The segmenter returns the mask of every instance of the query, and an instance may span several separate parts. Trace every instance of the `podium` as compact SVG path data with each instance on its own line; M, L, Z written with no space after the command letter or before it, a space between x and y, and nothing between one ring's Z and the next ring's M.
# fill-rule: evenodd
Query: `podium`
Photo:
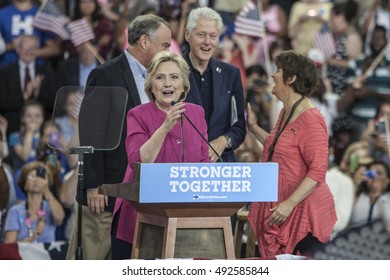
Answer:
M231 222L231 216L247 203L253 201L275 201L277 197L277 163L216 163L195 164L185 163L155 163L153 164L134 164L134 179L132 183L108 184L99 187L99 193L110 196L119 197L131 201L137 211L137 216L132 253L132 258L138 259L159 258L199 258L222 259L236 259ZM244 179L251 180L232 180L239 177L240 173L248 175L256 172L254 167L267 167L266 173ZM247 191L259 188L255 185L263 181L257 177L269 177L265 190L259 196L259 192ZM239 195L240 191L244 191L244 199Z

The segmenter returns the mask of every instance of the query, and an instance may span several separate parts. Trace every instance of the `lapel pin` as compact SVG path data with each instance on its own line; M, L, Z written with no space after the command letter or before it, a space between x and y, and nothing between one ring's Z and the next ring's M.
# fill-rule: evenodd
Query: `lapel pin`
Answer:
M221 68L217 67L216 70L218 73L221 73Z
M297 134L297 131L293 128L291 128L291 131L295 134Z

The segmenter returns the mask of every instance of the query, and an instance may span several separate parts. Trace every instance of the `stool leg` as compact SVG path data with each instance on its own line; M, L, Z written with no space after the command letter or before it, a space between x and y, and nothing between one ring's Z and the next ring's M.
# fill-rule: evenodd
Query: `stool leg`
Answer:
M236 225L235 235L234 238L235 254L236 258L240 258L241 256L242 239L244 226L246 222L238 219Z
M248 235L246 251L246 257L248 258L255 257L256 241L256 237L254 232L252 228L248 222Z

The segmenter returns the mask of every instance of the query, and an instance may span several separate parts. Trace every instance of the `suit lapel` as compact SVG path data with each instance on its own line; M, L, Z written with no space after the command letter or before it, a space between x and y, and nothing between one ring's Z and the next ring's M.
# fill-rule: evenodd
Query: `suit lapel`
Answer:
M12 76L16 77L16 82L11 82L12 80L10 78L10 80L12 87L12 91L10 92L15 91L13 86L14 84L18 92L22 93L21 82L20 74L19 65L20 64L16 63L11 66L9 73L12 73L11 78Z
M213 88L213 93L212 91L213 97L213 111L210 120L210 124L219 116L220 106L218 106L221 97L220 97L224 90L223 82L224 72L221 64L216 60L212 58L210 62L211 80L212 78Z
M122 70L121 75L123 79L126 86L126 89L128 93L129 100L132 104L131 108L141 104L141 102L137 88L133 75L125 54L122 54L120 58L120 63Z

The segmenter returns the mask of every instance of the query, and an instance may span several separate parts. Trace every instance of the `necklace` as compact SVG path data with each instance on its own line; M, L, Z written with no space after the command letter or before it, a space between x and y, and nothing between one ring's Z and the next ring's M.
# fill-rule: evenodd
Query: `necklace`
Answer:
M274 152L275 146L279 138L279 137L284 130L287 125L292 117L297 107L298 107L305 97L306 96L302 96L299 100L294 103L290 112L282 128L282 120L284 119L285 111L283 111L282 117L277 129L274 140L273 141L268 150L269 151L267 159L267 162L271 161L272 157Z
M24 224L27 228L28 232L28 237L32 237L31 238L35 235L34 234L32 227L32 221L33 221L31 212L29 209L28 201L27 200L25 206L26 208ZM43 202L41 202L41 206L40 209L37 210L37 215L38 219L37 224L38 224L45 220L46 213L44 208L43 207Z

